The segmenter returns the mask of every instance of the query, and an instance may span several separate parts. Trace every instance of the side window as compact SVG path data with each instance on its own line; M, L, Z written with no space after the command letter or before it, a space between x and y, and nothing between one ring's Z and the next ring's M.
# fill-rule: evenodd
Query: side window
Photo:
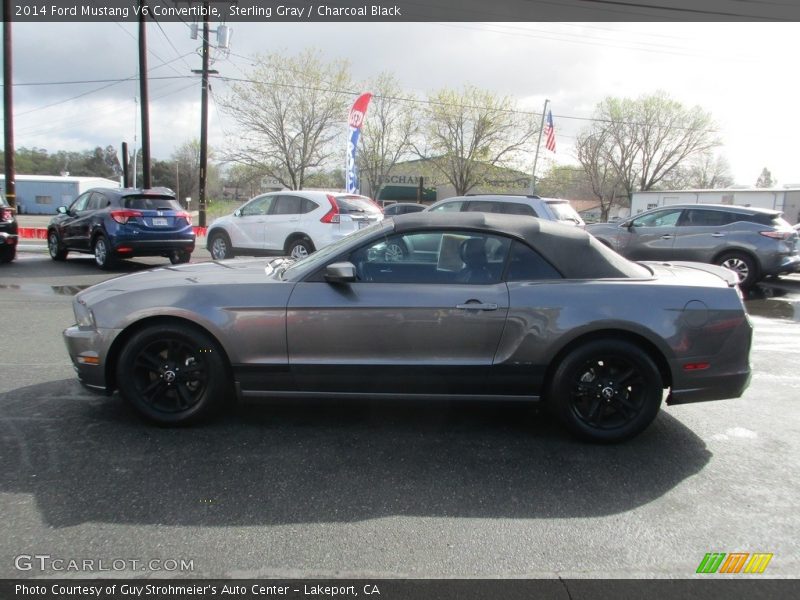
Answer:
M300 214L305 214L311 212L319 206L314 202L306 198L303 198L301 207Z
M268 214L275 196L263 196L254 199L241 208L241 216L249 216L264 215Z
M537 252L528 246L518 241L514 241L511 248L508 269L506 275L506 281L521 281L562 279L561 274L553 267Z
M675 226L682 211L682 209L670 209L668 210L656 211L656 212L641 216L635 219L631 224L635 227L652 227Z
M94 191L87 205L87 210L98 210L104 208L108 206L109 202L105 195Z
M432 212L458 212L462 210L462 206L464 205L464 201L455 201L451 202L447 202L432 209Z
M496 204L495 212L500 212L500 213L517 215L536 216L532 207L525 204L512 202L500 202Z
M500 282L511 240L505 237L473 232L433 231L392 235L359 249L351 254L350 261L356 265L359 281L381 283L456 284L492 284Z
M86 192L78 197L73 203L70 207L70 211L79 212L87 209L87 205L92 192Z
M303 202L303 199L296 196L280 195L277 198L273 204L271 214L276 215L293 215L300 214Z
M497 203L486 201L468 201L466 207L462 210L469 212L500 212L495 210Z
M717 227L726 225L732 222L732 215L724 211L716 210L690 209L685 211L678 224L680 226L701 227L699 226L712 227Z

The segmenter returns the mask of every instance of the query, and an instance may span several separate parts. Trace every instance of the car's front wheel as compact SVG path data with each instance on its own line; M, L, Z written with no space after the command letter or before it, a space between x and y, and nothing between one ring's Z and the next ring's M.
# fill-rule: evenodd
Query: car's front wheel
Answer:
M0 248L0 263L10 263L15 259L16 255L16 245L5 245Z
M716 262L719 266L726 267L737 275L740 287L745 288L753 286L756 282L758 278L758 269L754 260L749 256L740 252L730 252L721 255Z
M209 248L211 255L214 260L222 260L235 257L234 256L230 240L225 233L213 233L209 241Z
M228 395L229 379L226 373L226 361L216 343L206 334L192 327L178 324L166 326L150 326L133 335L123 348L116 366L117 385L122 397L147 419L166 425L194 422L209 417L219 409Z
M109 242L105 235L101 234L94 240L93 251L96 264L102 269L107 269L111 268L114 262L112 254L112 250Z
M552 378L548 393L548 402L567 429L578 437L595 442L619 442L633 437L645 429L657 415L663 398L663 383L658 369L651 358L640 348L628 342L619 340L596 340L577 347L560 362Z
M48 251L51 258L56 261L62 261L66 260L68 254L68 250L62 246L58 234L54 231L50 231L48 235Z

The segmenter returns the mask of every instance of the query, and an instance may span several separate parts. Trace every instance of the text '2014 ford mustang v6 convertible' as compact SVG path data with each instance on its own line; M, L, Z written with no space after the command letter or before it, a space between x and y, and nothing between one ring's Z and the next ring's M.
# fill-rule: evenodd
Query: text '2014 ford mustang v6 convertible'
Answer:
M89 388L110 393L115 389L146 418L164 424L195 421L219 411L233 395L240 397L513 399L545 402L573 434L595 441L618 441L637 435L656 417L667 389L667 404L740 397L750 379L749 355L752 330L732 271L701 263L632 263L581 230L528 217L477 213L449 214L419 213L395 217L359 231L294 263L287 259L213 262L161 268L110 280L78 293L73 304L77 323L63 333L80 380Z

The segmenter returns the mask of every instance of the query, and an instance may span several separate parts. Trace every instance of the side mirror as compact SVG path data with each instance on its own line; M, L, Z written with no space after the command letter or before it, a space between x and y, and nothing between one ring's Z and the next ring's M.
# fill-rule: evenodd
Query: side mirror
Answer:
M67 214L68 212L68 208L65 206L59 206L57 209L57 213L60 214Z
M356 266L349 262L341 262L337 263L332 263L325 268L324 275L325 280L330 283L350 283L356 281Z
M620 226L620 227L624 228L629 229L633 226L633 221L631 220L626 220L628 221L623 221Z
M237 217L241 216L242 212L240 208L234 211L233 216Z

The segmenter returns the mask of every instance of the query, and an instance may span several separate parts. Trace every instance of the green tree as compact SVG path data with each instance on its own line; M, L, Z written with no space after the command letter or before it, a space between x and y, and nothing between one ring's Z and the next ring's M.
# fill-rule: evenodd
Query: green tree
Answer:
M761 172L756 183L756 188L767 188L771 187L776 184L770 171L767 167L764 167Z
M236 146L228 149L226 153L228 160L260 169L289 189L303 189L309 173L325 166L334 153L344 153L342 134L349 96L345 91L350 88L349 66L345 61L324 61L318 51L309 50L294 56L275 54L256 57L256 65L248 75L248 81L234 85L232 94L221 103L224 111L231 116L241 129Z
M531 119L516 111L516 103L509 97L500 97L489 91L467 85L462 91L443 89L429 95L421 133L423 140L415 143L415 152L456 189L456 194L462 195L491 178L491 168L509 168L514 165L538 129Z

